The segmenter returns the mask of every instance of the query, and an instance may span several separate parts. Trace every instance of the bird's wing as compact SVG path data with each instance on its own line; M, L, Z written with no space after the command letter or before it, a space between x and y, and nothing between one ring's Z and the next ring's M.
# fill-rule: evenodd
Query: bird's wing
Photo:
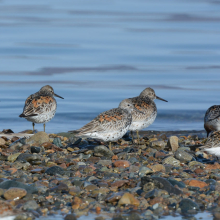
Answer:
M19 116L21 117L25 117L36 116L40 114L45 113L45 111L50 111L56 109L56 102L54 98L50 96L36 95L38 96L32 95L31 95L26 99L25 104L23 111L23 113Z
M78 133L79 136L84 134L96 132L102 132L100 133L110 132L114 131L119 130L127 126L131 123L131 115L127 113L122 109L117 108L106 111L100 114L94 119L90 122L78 130L77 130L73 133Z

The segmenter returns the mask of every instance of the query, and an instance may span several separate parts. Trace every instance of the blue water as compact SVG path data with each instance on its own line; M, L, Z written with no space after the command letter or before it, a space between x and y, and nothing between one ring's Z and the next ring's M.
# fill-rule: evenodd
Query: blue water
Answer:
M145 88L149 86L155 89L157 95L169 101L168 103L157 100L158 116L154 124L147 129L164 130L203 129L203 118L206 110L213 104L220 104L219 96L220 90L220 1L216 0L207 1L189 0L182 1L178 0L151 1L147 0L123 0L119 1L81 0L40 0L36 1L22 0L0 0L0 130L10 128L16 132L32 128L31 123L17 116L22 112L25 99L31 94L36 92L44 85L49 84L53 87L56 93L65 98L64 100L57 99L58 105L56 116L46 126L47 132L58 132L76 129L88 122L101 112L116 107L122 99L136 96ZM36 125L37 130L43 130L43 125Z

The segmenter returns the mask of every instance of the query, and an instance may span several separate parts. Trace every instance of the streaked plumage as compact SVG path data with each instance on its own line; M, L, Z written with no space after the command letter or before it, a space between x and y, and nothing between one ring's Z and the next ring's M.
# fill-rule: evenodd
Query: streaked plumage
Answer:
M204 127L207 133L207 137L211 131L216 131L220 130L220 105L213 105L215 106L211 106L206 112L204 119Z
M139 138L138 131L143 129L147 127L153 123L156 118L157 114L157 108L155 102L154 104L154 99L158 99L167 102L167 101L157 96L156 97L155 91L151 88L147 88L143 90L138 97L130 98L130 99L135 107L135 109L133 109L131 113L132 115L132 121L131 125L129 129L131 131L136 131L137 133L138 141L139 143Z
M115 108L104 112L100 114L90 122L81 128L77 130L72 132L76 134L76 136L93 138L101 140L105 142L109 141L107 142L115 141L122 137L128 130L130 126L132 121L132 117L130 112L135 108L129 99L127 99L120 103L119 108Z
M209 154L214 155L218 157L220 157L220 131L211 131L205 144L205 145L199 148L202 151L204 151L208 153Z
M25 104L23 111L23 113L18 117L23 117L29 121L33 122L33 132L34 130L34 124L37 123L44 123L44 132L45 130L45 123L50 121L54 116L56 111L57 105L56 101L54 97L55 96L63 99L64 98L54 93L54 91L52 87L48 85L47 85L43 87L39 90L39 91L31 95L26 99Z

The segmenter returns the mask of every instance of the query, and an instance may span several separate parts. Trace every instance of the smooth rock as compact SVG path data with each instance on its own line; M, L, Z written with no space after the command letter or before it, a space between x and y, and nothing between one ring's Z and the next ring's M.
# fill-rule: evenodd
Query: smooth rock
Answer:
M61 142L61 139L57 137L58 138L54 138L53 143L55 145L59 147L62 147L63 146Z
M40 153L41 149L40 147L32 146L31 147L31 153Z
M179 148L179 145L178 140L179 140L177 136L173 136L169 137L168 141L167 146L172 149L173 153L174 152Z
M209 185L205 182L199 180L193 179L191 180L186 180L185 183L190 186L202 188L207 186Z
M103 145L98 145L100 146L96 146L94 149L94 155L102 157L103 156L105 156L107 158L111 158L114 154L112 151L105 146Z
M172 156L170 156L166 158L161 162L164 164L173 165L174 166L178 166L176 167L180 166L180 161L176 159Z
M14 162L16 160L21 153L14 153L16 154L9 155L7 159L9 160L7 161Z
M161 172L159 171L165 172L165 167L161 164L157 164L153 165L149 168L151 168L153 172Z
M5 145L6 142L5 141L3 138L0 138L0 145Z
M27 193L28 192L24 189L22 188L12 187L8 189L4 194L4 198L7 200L12 200L17 199L15 200L23 198Z
M45 142L49 142L50 140L48 134L42 131L40 132L39 132L35 134L31 137L26 140L26 144L30 144L31 145L33 144L40 145Z
M138 199L136 199L133 195L129 193L125 193L121 198L118 203L119 207L121 205L132 205L139 206L140 203Z
M139 173L138 171L139 176L143 176L149 174L149 173L153 173L152 169L149 168L145 166L141 166L139 169Z
M185 214L186 213L194 214L195 213L199 210L199 205L191 200L192 199L189 199L185 198L187 199L182 199L180 203L179 202L179 207L181 210L181 212Z
M35 200L29 200L31 201L27 201L23 206L23 209L28 211L33 210L35 210L39 208L39 206L36 202Z
M164 141L154 141L150 142L150 147L158 150L163 150L165 148L166 144Z
M33 194L31 193L37 193L38 191L35 187L24 184L23 183L11 180L7 180L0 183L0 188L4 189L8 189L12 187L15 187L24 189L28 192L27 193Z
M67 214L64 219L65 220L77 220L76 216L73 214Z
M55 175L59 174L60 175L64 175L64 171L61 167L57 166L53 166L49 168L45 171L46 174L51 175Z
M126 160L118 160L116 161L112 164L116 167L121 167L125 168L130 166L130 162Z
M194 160L192 159L196 160L193 158L193 156L186 152L181 150L177 150L174 155L175 158L182 162L188 162Z

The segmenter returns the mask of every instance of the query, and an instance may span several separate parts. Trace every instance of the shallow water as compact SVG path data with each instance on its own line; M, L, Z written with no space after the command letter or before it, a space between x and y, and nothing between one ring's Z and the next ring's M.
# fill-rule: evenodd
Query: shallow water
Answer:
M43 85L50 84L54 89L56 93L64 97L64 101L57 98L58 106L56 117L46 126L46 132L58 132L76 129L88 122L101 112L118 106L119 102L124 98L137 96L143 89L149 86L155 89L157 95L169 101L168 103L157 100L158 116L154 124L147 129L156 130L184 130L203 129L203 119L206 109L214 104L219 104L220 80L220 43L219 39L220 29L220 1L176 0L156 1L131 0L113 1L87 0L83 1L75 0L54 1L44 0L34 1L0 0L0 78L0 130L10 128L16 132L26 129L31 129L31 123L17 116L22 112L25 99L31 94L39 90ZM43 125L36 125L37 130L43 130Z

